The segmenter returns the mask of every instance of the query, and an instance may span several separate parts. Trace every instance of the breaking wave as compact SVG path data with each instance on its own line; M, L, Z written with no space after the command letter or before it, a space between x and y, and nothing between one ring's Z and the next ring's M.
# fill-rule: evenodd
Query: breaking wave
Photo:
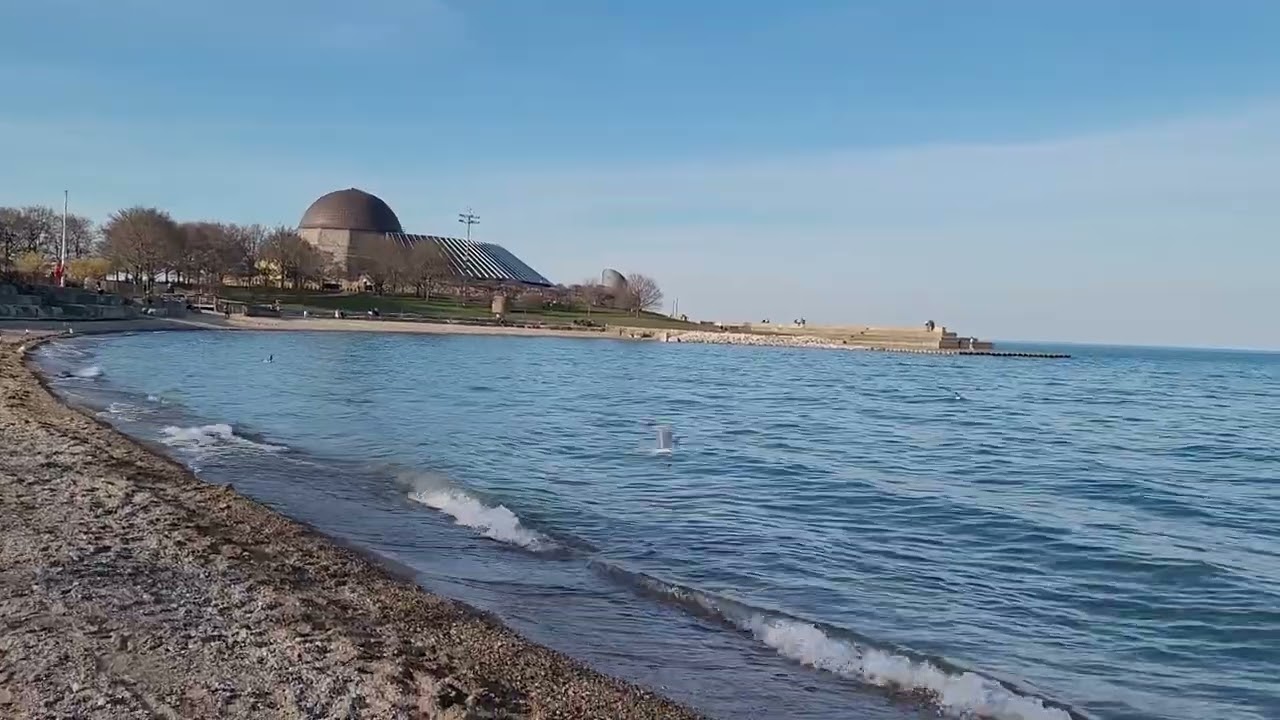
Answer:
M197 451L206 451L227 448L254 449L267 452L277 452L288 450L285 446L274 445L257 438L252 438L243 433L238 433L231 425L222 423L188 427L167 426L161 429L161 442L167 446Z
M122 402L111 402L107 408L97 413L97 417L108 419L117 419L126 422L137 422L142 416L151 414L155 411L128 403Z
M74 377L82 379L92 379L97 378L103 375L103 371L101 367L96 365L92 365L87 367L81 368L71 372L70 374Z
M974 671L958 667L939 659L915 657L904 651L876 646L866 640L848 636L801 619L758 609L735 601L680 586L601 562L592 562L594 568L657 599L678 605L690 612L748 634L783 657L838 676L927 702L946 716L966 720L1080 720L1088 716Z
M520 518L503 504L491 505L438 477L428 476L408 480L412 489L408 494L409 499L453 517L455 524L478 530L485 537L537 552L558 550L559 546L554 540L522 524Z

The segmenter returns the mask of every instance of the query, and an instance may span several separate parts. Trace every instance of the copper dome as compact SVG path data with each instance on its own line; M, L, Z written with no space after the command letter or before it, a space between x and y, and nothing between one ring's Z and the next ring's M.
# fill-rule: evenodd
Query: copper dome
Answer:
M355 230L384 233L404 232L399 220L391 208L382 199L354 187L329 193L316 200L305 212L299 224L299 228Z

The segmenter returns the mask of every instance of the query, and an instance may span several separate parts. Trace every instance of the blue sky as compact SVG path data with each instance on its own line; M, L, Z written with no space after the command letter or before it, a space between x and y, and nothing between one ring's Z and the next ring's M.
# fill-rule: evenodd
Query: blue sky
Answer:
M0 205L57 202L68 187L75 210L101 218L122 205L158 205L182 218L294 224L312 198L353 184L384 197L413 232L457 232L456 213L470 204L483 217L476 236L503 244L554 280L573 283L609 267L652 274L689 314L713 319L916 324L928 319L983 337L1280 348L1280 60L1280 2L1241 0L777 2L398 0L283 2L272 0L45 0L0 3Z

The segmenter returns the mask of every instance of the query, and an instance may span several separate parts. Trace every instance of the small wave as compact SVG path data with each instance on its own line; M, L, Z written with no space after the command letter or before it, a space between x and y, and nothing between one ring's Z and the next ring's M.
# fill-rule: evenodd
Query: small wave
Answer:
M164 400L161 396L153 394L148 394L145 399L149 402L159 404L164 404Z
M748 634L786 658L845 678L925 700L947 716L964 719L1003 720L1075 720L1083 717L1044 699L1021 693L1017 689L973 671L950 667L941 661L911 657L902 652L876 647L868 642L839 636L807 621L761 610L730 600L661 581L645 575L598 562L592 564L607 574L636 586L643 592L677 604L698 615L711 619Z
M89 356L89 352L70 343L64 342L50 342L42 347L40 351L42 355L51 358L83 358Z
M475 497L455 487L435 487L419 489L409 493L408 497L412 500L442 512L454 518L456 524L480 530L485 537L536 551L548 551L557 547L552 539L522 525L518 516L502 504L493 506L487 505Z
M143 415L151 414L153 411L129 403L119 402L111 402L106 409L97 413L98 417L109 419L113 418L127 422L135 422Z
M103 371L101 367L96 365L92 365L74 371L70 374L74 377L82 379L92 379L97 378L103 375Z
M283 446L275 445L259 440L252 439L236 432L230 424L211 424L202 426L186 427L168 426L161 429L162 438L161 442L168 446L199 451L203 451L231 447L250 448L268 452L278 452L288 449Z

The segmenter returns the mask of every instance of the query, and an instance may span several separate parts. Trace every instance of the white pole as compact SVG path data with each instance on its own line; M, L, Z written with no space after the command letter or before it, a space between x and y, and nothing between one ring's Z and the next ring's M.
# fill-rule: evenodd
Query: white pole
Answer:
M60 255L60 262L61 272L59 280L59 285L65 287L66 274L67 230L67 218L68 198L69 192L64 189L64 210L62 220L62 231Z

